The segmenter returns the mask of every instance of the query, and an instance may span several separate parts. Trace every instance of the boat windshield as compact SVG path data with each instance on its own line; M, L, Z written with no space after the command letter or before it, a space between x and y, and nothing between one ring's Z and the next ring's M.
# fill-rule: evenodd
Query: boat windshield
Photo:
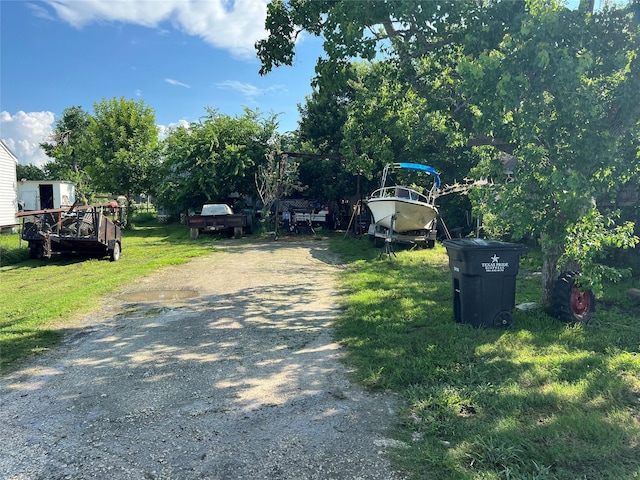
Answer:
M379 189L373 192L371 196L373 198L395 198L408 199L414 201L418 201L426 203L431 203L429 197L405 186L393 186Z
M400 198L410 198L410 193L411 193L408 189L400 187L397 187L396 192L396 196Z

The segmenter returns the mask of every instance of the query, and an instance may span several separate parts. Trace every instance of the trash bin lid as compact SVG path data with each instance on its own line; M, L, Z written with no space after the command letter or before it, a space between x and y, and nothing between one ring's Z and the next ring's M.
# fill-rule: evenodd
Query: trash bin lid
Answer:
M477 238L462 238L458 239L452 239L443 241L443 245L448 249L469 251L476 250L487 250L485 249L495 250L528 251L527 247L521 244L500 241L496 240Z

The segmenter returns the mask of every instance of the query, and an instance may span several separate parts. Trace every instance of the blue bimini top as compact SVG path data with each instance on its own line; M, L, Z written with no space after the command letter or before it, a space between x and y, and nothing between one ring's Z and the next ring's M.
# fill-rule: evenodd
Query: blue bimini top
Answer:
M398 163L394 164L395 167L406 169L421 171L431 174L434 178L436 188L439 188L441 183L440 178L437 172L433 167L421 164L413 163L407 163L401 162L403 163Z

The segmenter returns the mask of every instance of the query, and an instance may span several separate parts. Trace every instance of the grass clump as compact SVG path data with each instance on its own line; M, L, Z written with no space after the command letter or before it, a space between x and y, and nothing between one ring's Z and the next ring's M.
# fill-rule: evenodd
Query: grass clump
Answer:
M348 264L342 275L343 307L337 326L337 339L347 347L349 362L354 365L356 378L373 389L392 391L403 396L405 408L396 435L409 446L394 453L394 463L412 479L631 479L640 476L640 320L640 311L618 293L629 285L608 285L594 320L588 325L568 325L548 316L542 309L514 312L514 322L509 328L479 329L453 321L452 279L445 247L428 250L397 249L397 256L379 257L379 252L357 240L333 240L335 250L347 253ZM539 302L541 295L540 276L535 273L535 261L524 257L516 283L516 303Z
M30 259L29 258L29 253L26 242L21 242L18 233L13 234L0 234L0 267L3 266L16 263Z

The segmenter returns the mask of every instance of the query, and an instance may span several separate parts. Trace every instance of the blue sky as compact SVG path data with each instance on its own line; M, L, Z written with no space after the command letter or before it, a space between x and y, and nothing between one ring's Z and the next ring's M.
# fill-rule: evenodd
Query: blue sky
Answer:
M21 164L42 165L48 159L37 145L46 139L65 108L79 106L93 114L93 103L116 97L143 101L155 111L158 125L168 127L197 120L205 114L207 106L232 116L241 114L246 107L268 114L278 112L281 132L295 129L299 118L297 107L311 92L310 82L318 55L322 55L321 40L306 36L299 42L294 67L280 67L262 78L258 73L260 66L253 48L255 41L265 36L266 0L53 0L39 1L0 0L0 136L18 157Z

